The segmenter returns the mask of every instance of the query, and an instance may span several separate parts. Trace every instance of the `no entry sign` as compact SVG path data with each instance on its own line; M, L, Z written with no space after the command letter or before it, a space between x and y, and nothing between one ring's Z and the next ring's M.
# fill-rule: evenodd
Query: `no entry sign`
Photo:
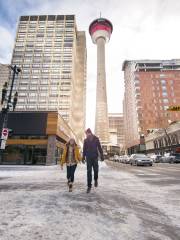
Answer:
M9 131L8 128L3 128L2 131L1 139L6 140L7 140Z

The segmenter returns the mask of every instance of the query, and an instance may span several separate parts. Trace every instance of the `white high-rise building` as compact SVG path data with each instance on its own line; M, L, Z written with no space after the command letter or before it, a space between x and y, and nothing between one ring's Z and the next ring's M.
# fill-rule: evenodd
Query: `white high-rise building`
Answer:
M9 82L10 68L8 64L1 64L0 62L0 92L2 92L2 89L5 82Z
M82 137L84 133L85 123L86 76L86 41L85 32L77 30L75 15L42 15L38 16L21 16L19 21L15 43L12 59L12 65L17 65L23 70L15 83L14 91L18 91L18 101L16 109L18 111L58 111L61 115L69 124L78 135Z
M109 142L109 131L108 112L107 103L106 82L105 61L105 46L106 42L108 42L111 36L113 29L112 23L108 20L104 18L100 18L95 20L90 24L89 30L93 43L97 45L97 83L96 104L96 112L95 129L95 133L105 145Z
M6 81L8 83L9 82L10 74L10 68L8 64L1 64L0 62L0 95L2 92L3 86ZM2 107L0 104L0 111Z

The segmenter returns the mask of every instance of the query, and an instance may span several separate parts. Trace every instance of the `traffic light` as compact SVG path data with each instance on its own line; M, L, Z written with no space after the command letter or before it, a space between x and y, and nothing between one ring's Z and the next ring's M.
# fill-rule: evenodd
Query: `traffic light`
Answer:
M2 108L2 114L6 114L8 110L6 109L8 108Z
M1 104L2 106L4 102L6 97L7 91L7 82L5 82L5 84L3 86L2 93Z
M18 93L16 92L14 96L13 103L13 111L14 111L17 103L18 97Z

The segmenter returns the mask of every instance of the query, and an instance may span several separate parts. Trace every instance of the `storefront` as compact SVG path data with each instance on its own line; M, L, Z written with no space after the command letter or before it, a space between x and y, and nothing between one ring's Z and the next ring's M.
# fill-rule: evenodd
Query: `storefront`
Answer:
M8 126L9 129L12 129L12 136L9 136L6 146L6 150L1 150L0 157L0 164L25 164L30 165L34 164L41 165L50 165L57 164L62 154L64 145L69 139L70 137L74 137L78 143L78 141L73 132L66 122L62 118L57 112L13 112L9 113ZM0 114L0 123L2 129L2 117Z
M170 152L180 152L180 122L177 122L170 125L166 128L158 129L156 129L149 134L145 139L146 145L146 149L147 153L154 153L162 155L165 153Z

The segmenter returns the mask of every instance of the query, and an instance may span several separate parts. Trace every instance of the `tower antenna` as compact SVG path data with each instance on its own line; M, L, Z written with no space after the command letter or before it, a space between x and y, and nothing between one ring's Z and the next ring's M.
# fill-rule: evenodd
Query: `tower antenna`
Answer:
M100 19L101 17L101 11L100 13Z

